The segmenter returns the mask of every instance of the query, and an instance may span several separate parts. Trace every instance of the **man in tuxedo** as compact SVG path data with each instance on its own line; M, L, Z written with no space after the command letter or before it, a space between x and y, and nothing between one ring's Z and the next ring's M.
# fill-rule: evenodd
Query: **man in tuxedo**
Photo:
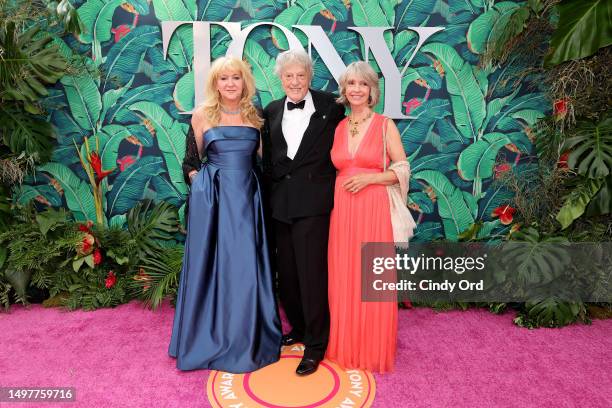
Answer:
M304 50L290 50L279 54L276 63L275 73L280 77L286 97L269 103L263 112L265 122L262 134L264 176L269 194L268 199L273 225L280 299L293 330L282 338L282 345L291 345L301 341L305 346L304 356L296 370L297 375L307 375L315 372L326 351L329 334L327 255L330 212L333 207L333 197L336 171L332 163L330 155L336 126L344 117L344 107L336 103L334 94L309 89L312 74L312 61Z

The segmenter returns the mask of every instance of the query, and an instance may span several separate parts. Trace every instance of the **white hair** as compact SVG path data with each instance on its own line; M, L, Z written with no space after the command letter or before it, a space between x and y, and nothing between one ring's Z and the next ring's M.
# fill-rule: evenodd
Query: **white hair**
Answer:
M302 49L289 49L289 50L282 52L277 56L275 66L275 74L280 77L284 69L289 65L294 64L299 65L306 69L311 79L313 76L313 72L312 61L309 55Z

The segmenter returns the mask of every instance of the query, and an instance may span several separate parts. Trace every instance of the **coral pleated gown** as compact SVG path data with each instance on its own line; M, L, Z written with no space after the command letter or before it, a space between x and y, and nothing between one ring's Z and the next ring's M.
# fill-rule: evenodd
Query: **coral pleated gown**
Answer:
M326 357L346 368L357 368L380 372L393 371L397 337L397 302L362 302L361 297L361 244L367 242L393 242L393 233L386 187L382 185L369 185L355 194L344 189L341 184L351 175L366 173L383 172L383 153L382 132L385 116L374 114L368 129L353 154L349 150L348 118L344 120L337 126L331 157L338 171L335 188L334 208L331 214L328 252L329 274L330 338Z

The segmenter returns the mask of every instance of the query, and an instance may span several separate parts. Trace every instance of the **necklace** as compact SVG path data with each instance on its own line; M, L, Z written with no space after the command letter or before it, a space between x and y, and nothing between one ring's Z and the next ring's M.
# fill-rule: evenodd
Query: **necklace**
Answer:
M349 128L350 126L349 132L351 135L351 137L355 137L359 132L359 128L358 130L359 125L364 123L365 122L372 116L373 112L374 111L370 111L368 115L361 119L355 120L350 116L349 116L348 120Z
M239 108L236 110L229 110L224 107L221 104L220 106L220 111L226 114L231 115L236 115L241 113L241 109Z

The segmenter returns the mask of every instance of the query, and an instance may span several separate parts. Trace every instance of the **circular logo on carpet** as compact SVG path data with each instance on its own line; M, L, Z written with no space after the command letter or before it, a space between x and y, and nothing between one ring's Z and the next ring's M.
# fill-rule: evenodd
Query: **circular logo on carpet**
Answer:
M261 407L272 408L354 407L370 407L375 397L375 379L369 371L350 369L346 370L327 360L321 362L316 373L305 377L300 377L295 374L295 370L303 355L303 345L297 345L282 348L280 360L255 372L244 374L234 374L211 370L207 385L207 395L212 407L233 408Z

